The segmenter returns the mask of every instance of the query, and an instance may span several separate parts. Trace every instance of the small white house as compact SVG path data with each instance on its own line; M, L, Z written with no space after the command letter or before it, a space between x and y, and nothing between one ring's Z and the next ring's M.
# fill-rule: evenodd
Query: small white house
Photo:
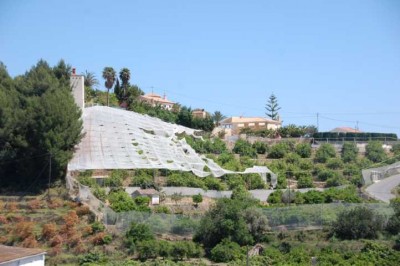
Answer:
M45 256L46 252L44 250L38 249L25 248L0 245L0 266L45 266Z
M160 201L160 196L158 191L154 189L138 189L132 193L132 197L134 198L140 196L145 196L150 197L151 201L149 202L153 205L159 205Z

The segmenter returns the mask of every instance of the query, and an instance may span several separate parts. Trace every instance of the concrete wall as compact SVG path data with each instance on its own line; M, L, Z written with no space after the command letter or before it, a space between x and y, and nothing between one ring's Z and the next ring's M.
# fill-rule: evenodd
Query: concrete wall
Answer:
M26 258L24 258L0 264L0 266L45 266L45 255L43 254L39 255L37 255Z
M84 105L84 76L80 75L71 75L70 82L71 87L72 85L72 93L76 103L78 107L80 107L83 111Z

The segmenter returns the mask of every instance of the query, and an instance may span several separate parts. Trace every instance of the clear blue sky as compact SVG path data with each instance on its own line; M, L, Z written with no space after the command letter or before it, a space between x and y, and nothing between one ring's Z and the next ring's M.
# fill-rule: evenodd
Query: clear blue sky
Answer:
M131 82L138 85L146 92L166 93L168 98L194 108L204 108L211 112L218 110L228 116L264 116L267 97L273 92L278 98L284 124L294 123L300 125L316 124L316 113L320 113L319 125L321 131L340 126L355 127L358 120L360 129L364 131L391 132L400 133L400 1L394 0L277 1L165 1L29 1L1 0L0 5L0 60L4 62L12 76L22 74L41 58L53 65L61 58L81 72L87 70L96 74L103 90L101 72L105 66L112 66L118 71L123 67L128 67L132 74Z

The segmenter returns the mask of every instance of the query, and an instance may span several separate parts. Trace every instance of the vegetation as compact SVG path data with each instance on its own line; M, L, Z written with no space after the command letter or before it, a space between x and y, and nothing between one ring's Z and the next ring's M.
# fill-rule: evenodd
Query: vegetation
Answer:
M0 63L0 160L2 164L0 168L0 187L5 188L12 184L13 188L29 189L33 190L48 182L50 160L51 162L51 180L57 179L64 173L67 163L72 157L72 150L81 138L82 123L79 119L80 111L76 105L70 92L69 80L71 68L61 60L55 67L50 67L47 62L41 60L23 75L18 76L13 79L9 75L4 64ZM35 186L30 185L35 182Z
M266 108L266 115L272 119L273 120L278 120L278 112L281 108L278 103L276 96L273 94L271 94L269 98L265 108Z

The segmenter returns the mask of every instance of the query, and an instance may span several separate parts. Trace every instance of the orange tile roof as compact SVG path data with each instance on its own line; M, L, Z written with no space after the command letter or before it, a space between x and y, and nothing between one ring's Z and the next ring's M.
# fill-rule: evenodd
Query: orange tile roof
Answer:
M358 130L350 127L338 127L333 129L329 132L345 133L360 133L362 132Z

